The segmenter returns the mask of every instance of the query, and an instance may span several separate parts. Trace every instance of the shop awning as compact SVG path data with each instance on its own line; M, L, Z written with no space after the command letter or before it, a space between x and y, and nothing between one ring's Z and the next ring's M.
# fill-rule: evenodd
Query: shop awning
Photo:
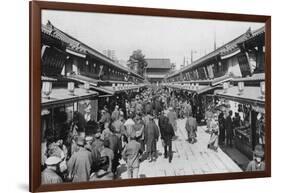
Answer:
M193 86L188 87L179 85L170 85L169 87L182 90L192 92L199 94L202 94L207 92L221 87L222 86L216 85L218 86L201 85L199 85L196 89L196 86L191 87Z
M70 94L67 88L58 88L56 89L52 89L52 91L50 95L50 98L48 98L42 94L41 95L41 103L42 107L44 107L54 105L62 104L79 101L80 100L88 99L90 98L98 95L98 93L94 91L86 91L85 89L81 88L75 88L74 94Z
M215 86L231 80L234 79L232 77L228 75L226 75L213 79L211 84L213 85L211 86Z
M216 91L216 95L227 99L230 100L236 101L241 103L245 103L255 105L264 106L265 102L265 101L264 97L261 97L260 87L248 86L244 87L244 91L240 94L237 86L233 86L233 87L228 88L226 93L224 90L218 90Z
M84 83L86 82L90 84L91 85L97 86L98 83L102 81L100 80L94 79L86 76L73 74L74 75L69 75L68 78L79 82Z

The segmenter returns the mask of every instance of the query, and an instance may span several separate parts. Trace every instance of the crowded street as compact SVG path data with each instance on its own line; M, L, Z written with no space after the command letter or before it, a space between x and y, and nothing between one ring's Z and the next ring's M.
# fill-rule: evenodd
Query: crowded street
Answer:
M207 148L207 144L209 140L209 134L205 133L206 127L201 125L198 129L198 142L192 145L187 143L187 134L184 128L185 120L180 118L177 122L178 122L179 130L176 134L176 137L173 142L173 164L169 164L168 160L164 159L163 155L164 149L160 140L157 144L158 154L158 158L156 162L150 163L146 160L141 163L139 173L139 178L148 177L174 176L183 175L203 174L214 173L242 172L242 170L238 166L226 153L219 149L217 153ZM121 173L120 178L123 179L127 179L126 167L124 162L120 167L119 172Z
M182 176L260 171L264 171L266 166L264 148L266 143L265 138L265 107L264 38L265 26L258 26L253 30L247 25L247 30L239 31L240 35L233 39L229 38L224 46L218 47L214 46L214 50L187 64L185 56L183 66L177 70L169 57L164 56L160 58L147 57L143 54L141 49L130 50L131 54L122 66L121 61L113 57L115 51L106 50L102 53L66 33L53 25L51 21L45 18L47 24L42 24L42 42L41 105L41 184L48 184L76 182L90 182L108 180L146 178L172 176Z

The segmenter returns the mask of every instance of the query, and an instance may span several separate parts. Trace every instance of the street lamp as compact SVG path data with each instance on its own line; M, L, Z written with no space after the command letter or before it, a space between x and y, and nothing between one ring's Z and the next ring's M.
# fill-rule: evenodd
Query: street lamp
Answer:
M44 95L47 99L50 99L50 95L52 91L52 82L46 81L47 82L43 82L42 89L42 91Z
M70 95L74 95L74 93L75 87L74 82L68 82L68 90L70 94Z
M85 82L84 85L84 89L85 89L88 94L90 89L90 84L87 82Z
M238 87L239 95L242 95L244 90L244 82L238 82Z
M263 80L261 83L260 81L260 86L261 98L264 98L265 96L265 83Z

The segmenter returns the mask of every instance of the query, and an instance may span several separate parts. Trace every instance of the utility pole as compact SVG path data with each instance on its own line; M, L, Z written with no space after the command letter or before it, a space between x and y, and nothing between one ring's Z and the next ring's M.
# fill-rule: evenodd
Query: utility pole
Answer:
M191 49L190 58L192 64L193 61L193 54L198 53L196 51Z
M215 51L217 47L216 42L216 30L215 28L214 35L214 49Z

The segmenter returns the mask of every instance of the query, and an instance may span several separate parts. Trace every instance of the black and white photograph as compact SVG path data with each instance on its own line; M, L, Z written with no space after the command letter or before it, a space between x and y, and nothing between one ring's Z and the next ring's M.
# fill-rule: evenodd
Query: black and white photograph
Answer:
M138 15L52 10L41 11L41 175L41 185L50 184L88 182L130 179L229 173L265 171L267 165L265 157L266 134L265 123L266 80L265 75L265 23L256 22L167 17Z

